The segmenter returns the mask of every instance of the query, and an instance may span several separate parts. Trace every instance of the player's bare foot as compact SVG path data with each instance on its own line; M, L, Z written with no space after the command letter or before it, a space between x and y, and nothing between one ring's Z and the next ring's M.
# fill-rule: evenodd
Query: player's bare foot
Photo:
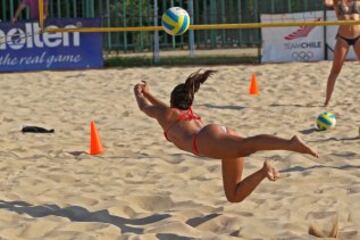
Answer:
M263 167L262 169L266 177L271 181L276 181L280 176L279 172L273 167L270 164L267 160L264 163Z
M294 151L301 153L309 154L313 156L318 158L319 156L317 152L313 149L304 143L302 139L295 135L291 140L291 144L293 148Z

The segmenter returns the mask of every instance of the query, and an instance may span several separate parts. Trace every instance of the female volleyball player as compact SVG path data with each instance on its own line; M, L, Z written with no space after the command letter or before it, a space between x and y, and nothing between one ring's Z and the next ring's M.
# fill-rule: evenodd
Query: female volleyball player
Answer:
M187 79L185 83L177 85L172 91L170 99L170 106L153 96L150 92L149 85L144 81L135 85L134 90L135 96L140 110L150 117L155 118L164 130L165 138L175 144L178 148L195 154L195 155L218 159L222 160L223 179L225 192L227 199L231 202L239 202L246 198L259 184L266 176L269 180L274 181L278 179L279 173L266 161L261 169L241 181L244 164L243 157L262 150L285 150L308 154L318 157L318 155L315 151L303 143L301 139L295 136L289 140L270 135L260 135L246 138L238 135L233 131L223 126L215 124L211 124L205 125L197 114L194 113L191 106L194 100L194 96L201 86L215 71L208 70L202 73L198 71L190 75Z
M347 55L348 51L351 46L353 47L358 58L360 61L360 25L343 25L339 27L338 32L336 38L337 39L335 48L334 53L333 65L328 78L327 85L325 104L323 105L327 106L331 98L334 88L336 80L340 72ZM360 0L325 0L324 2L326 6L334 9L338 20L353 20L360 21Z

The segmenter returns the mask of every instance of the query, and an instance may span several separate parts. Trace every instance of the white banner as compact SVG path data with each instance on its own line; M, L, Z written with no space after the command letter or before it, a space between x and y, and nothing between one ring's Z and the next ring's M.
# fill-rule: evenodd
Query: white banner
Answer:
M266 28L262 28L262 37L263 41L262 48L262 63L271 62L289 62L293 61L306 62L323 60L325 56L324 43L324 27L299 26L301 27L286 27ZM313 12L287 14L261 14L261 22L282 22L289 21L293 22L300 21L323 21L323 11L315 11Z
M336 35L338 30L338 26L329 26L327 27L326 28L326 42L328 57L329 61L333 59L333 52L335 47L336 41ZM348 52L347 59L350 60L357 60L353 47L350 47L349 54ZM337 19L334 11L327 11L327 21L333 21Z

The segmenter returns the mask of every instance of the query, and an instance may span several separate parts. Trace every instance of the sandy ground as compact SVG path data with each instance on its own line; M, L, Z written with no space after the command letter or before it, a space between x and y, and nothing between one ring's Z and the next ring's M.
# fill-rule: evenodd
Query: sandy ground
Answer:
M165 140L159 125L139 111L132 93L134 84L141 80L147 80L156 96L167 102L172 88L199 67L143 68L4 74L0 75L1 102L0 151L0 239L85 239L182 239L313 239L308 233L309 225L316 225L325 233L329 231L338 216L340 239L360 239L360 142L358 130L360 126L359 64L348 62L341 73L331 106L323 108L325 85L331 62L247 66L220 66L212 67L220 72L203 85L196 97L194 109L208 123L221 123L247 136L263 133L275 134L288 138L297 133L320 152L320 159L285 151L259 152L246 159L244 177L260 168L265 160L269 160L283 175L275 184L266 180L242 203L228 203L224 195L220 161L196 157L180 150ZM95 120L105 151L101 156L91 156L81 152L89 150L89 125L91 120ZM337 127L331 131L321 132L314 131L315 117L325 109L337 115ZM22 134L20 130L27 124L56 129L54 134ZM256 72L261 96L253 97L248 95L249 80L252 72Z

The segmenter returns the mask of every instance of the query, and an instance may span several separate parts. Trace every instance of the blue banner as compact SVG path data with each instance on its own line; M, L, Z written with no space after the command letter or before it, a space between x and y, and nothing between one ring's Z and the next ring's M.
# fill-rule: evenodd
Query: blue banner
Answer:
M100 68L103 66L102 43L102 33L70 33L66 32L56 33L41 33L38 22L20 22L13 25L9 23L0 23L0 72L43 70ZM56 28L96 27L100 26L100 19L63 19L46 21L47 27Z

